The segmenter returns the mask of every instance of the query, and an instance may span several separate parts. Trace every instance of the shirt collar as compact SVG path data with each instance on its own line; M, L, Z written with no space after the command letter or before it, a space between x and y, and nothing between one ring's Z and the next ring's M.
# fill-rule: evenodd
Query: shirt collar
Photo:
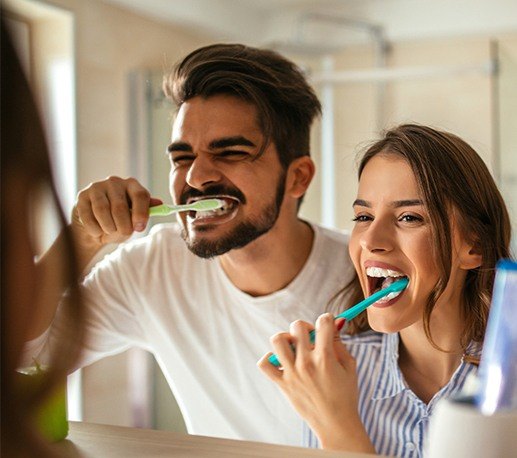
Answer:
M380 358L380 369L378 373L373 396L374 400L390 398L395 396L407 388L402 374L398 365L399 349L399 337L398 333L382 334L382 344ZM450 382L442 390L442 395L451 393L457 391L459 386L462 386L465 378L469 373L478 369L474 366L463 361L453 375ZM480 356L483 344L476 342L471 342L467 348L466 353L473 356Z
M398 366L399 346L399 336L397 332L391 334L383 334L382 339L382 344L380 358L380 369L378 373L373 396L374 400L392 397L405 390L405 383Z

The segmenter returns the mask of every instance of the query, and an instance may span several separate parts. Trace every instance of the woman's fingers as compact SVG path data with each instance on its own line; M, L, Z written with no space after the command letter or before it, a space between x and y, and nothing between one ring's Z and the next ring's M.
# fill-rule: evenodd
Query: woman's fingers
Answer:
M315 350L319 353L325 353L330 352L334 345L334 337L336 334L336 328L334 322L334 317L329 313L325 313L322 315L320 315L316 321L316 341Z
M292 368L295 362L294 344L294 338L290 334L286 332L274 334L270 339L274 353L276 353L278 359L281 365L285 369Z
M269 378L273 381L277 382L281 379L283 372L281 368L274 365L270 363L269 358L273 353L269 352L262 357L257 363L257 365L262 372Z
M290 323L290 334L291 334L296 353L296 359L306 358L312 350L313 350L314 346L310 339L310 333L314 330L314 326L304 321L298 320Z

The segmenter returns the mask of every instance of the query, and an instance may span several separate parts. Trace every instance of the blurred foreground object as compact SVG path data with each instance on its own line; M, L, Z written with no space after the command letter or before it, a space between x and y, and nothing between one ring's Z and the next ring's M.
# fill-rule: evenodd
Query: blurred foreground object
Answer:
M455 400L443 400L438 403L430 422L428 441L426 446L428 458L441 458L449 456L457 458L496 458L517 456L517 263L510 260L502 260L497 265L491 308L478 375L472 393L466 393L466 398Z

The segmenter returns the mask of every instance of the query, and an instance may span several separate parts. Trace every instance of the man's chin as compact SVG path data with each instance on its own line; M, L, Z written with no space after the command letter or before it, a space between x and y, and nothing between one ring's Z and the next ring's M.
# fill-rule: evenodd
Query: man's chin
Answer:
M193 238L188 235L186 231L182 231L182 236L189 250L197 256L207 259L213 258L224 254L235 249L239 249L244 247L266 233L272 228L274 224L267 225L260 227L247 223L243 223L229 233L223 236L217 238L213 237L197 237ZM196 232L201 233L198 227ZM209 231L207 226L205 232Z

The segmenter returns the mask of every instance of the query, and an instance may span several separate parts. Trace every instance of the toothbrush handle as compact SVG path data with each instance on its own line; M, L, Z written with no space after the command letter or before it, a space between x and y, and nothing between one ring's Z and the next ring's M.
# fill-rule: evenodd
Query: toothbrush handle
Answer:
M149 208L149 216L166 216L170 215L175 212L178 211L178 207L166 204L164 204L155 206Z
M348 322L354 318L375 302L392 292L396 292L404 290L408 284L407 278L396 282L384 289L378 291L335 317L334 319L341 318L345 318ZM268 360L273 366L279 367L280 363L276 355L274 354L269 356ZM314 329L309 333L310 342L314 344L316 334Z

